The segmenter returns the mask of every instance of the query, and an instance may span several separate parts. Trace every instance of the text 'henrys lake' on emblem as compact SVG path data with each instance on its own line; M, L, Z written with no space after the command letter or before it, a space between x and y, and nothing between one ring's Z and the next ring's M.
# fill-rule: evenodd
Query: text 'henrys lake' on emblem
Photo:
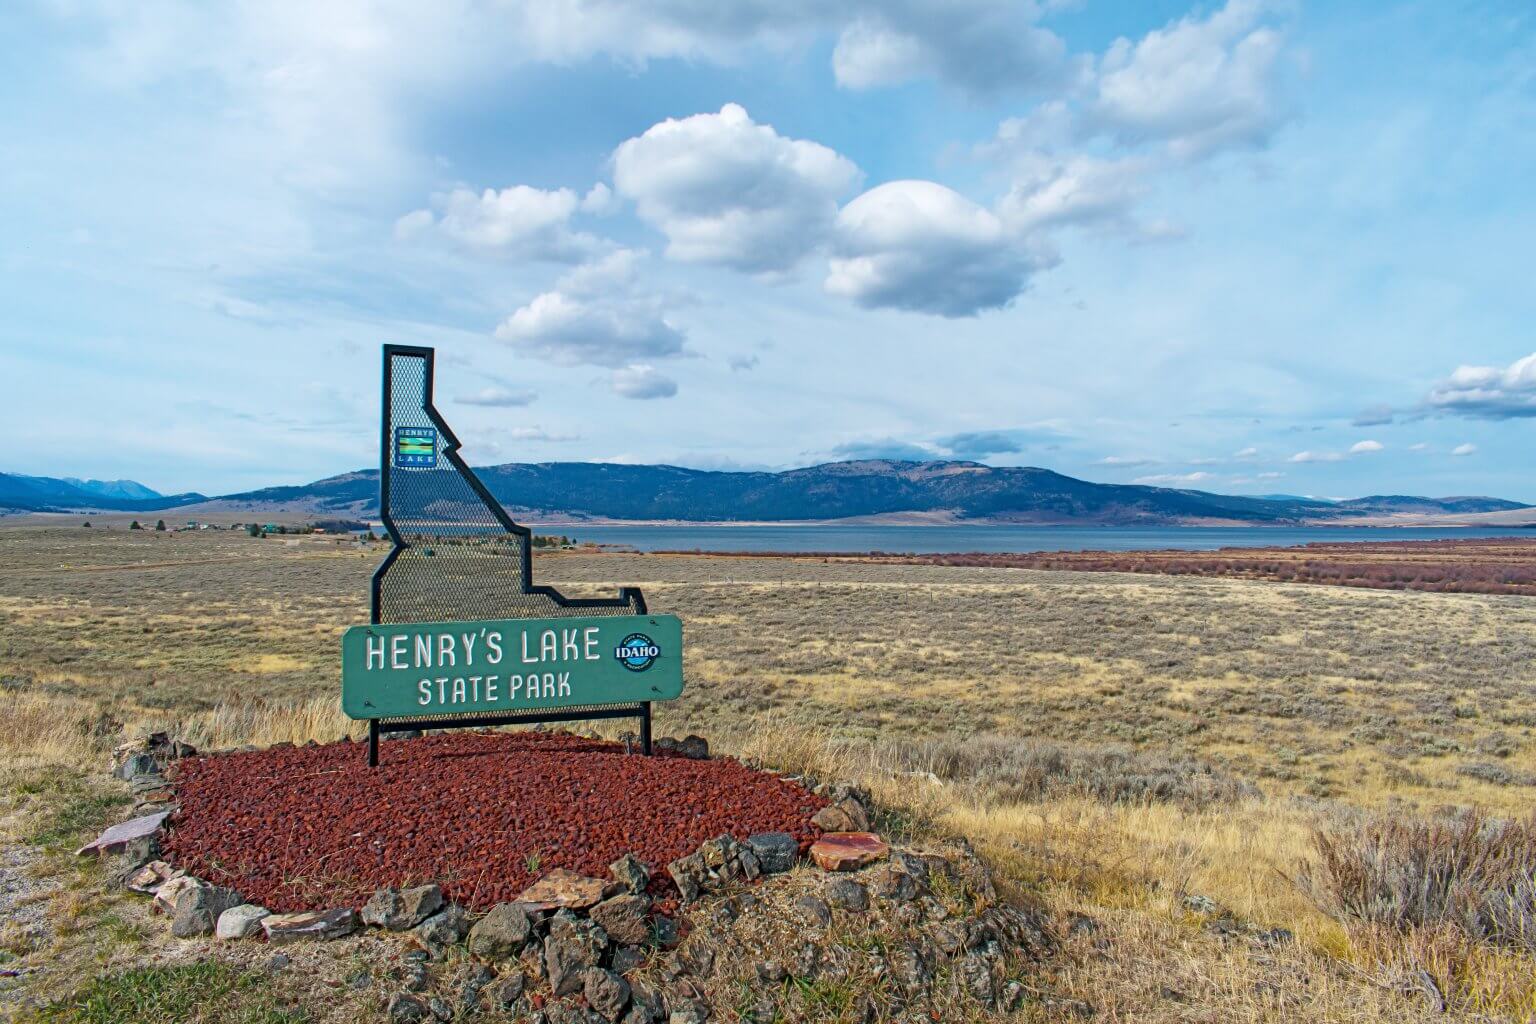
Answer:
M397 427L395 430L393 459L395 467L411 469L429 469L436 468L438 460L438 430L433 427Z
M503 712L674 699L683 689L681 621L672 615L618 615L435 623L395 623L352 627L344 633L342 648L342 701L345 714L355 719L476 712Z

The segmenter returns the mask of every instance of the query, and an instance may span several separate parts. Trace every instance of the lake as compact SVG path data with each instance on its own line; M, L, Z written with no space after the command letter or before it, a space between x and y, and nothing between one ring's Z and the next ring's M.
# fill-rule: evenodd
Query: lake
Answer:
M776 526L766 525L690 525L668 526L610 525L534 526L540 534L565 534L583 542L622 546L642 551L859 552L880 551L898 553L1013 552L1101 550L1113 551L1159 549L1211 550L1223 547L1292 546L1315 542L1468 539L1509 536L1536 537L1536 530L1387 527L1149 527L997 525L985 526L839 525Z

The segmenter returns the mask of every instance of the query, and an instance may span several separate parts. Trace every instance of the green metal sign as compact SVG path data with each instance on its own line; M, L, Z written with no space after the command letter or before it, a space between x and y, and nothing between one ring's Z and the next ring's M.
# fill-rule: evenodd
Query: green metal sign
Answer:
M342 706L353 720L452 714L514 712L675 699L682 693L682 624L673 615L620 615L426 623L397 623L356 626L347 630L342 640Z

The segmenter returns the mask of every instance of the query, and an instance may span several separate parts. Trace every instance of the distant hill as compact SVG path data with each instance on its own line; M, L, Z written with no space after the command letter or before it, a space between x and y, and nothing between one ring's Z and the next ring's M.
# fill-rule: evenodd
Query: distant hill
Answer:
M505 464L476 470L491 492L511 510L617 520L750 521L776 522L902 516L993 522L1126 525L1271 524L1335 521L1397 512L1406 501L1439 511L1452 511L1448 503L1482 502L1489 508L1524 508L1518 503L1488 498L1369 498L1343 503L1297 497L1258 498L1145 486L1092 483L1034 467L992 467L972 462L917 462L866 460L827 464L779 472L720 472L667 466L596 463ZM269 488L215 498L218 508L376 516L378 471L364 470L297 486Z
M1520 503L1501 499L1476 496L1457 496L1441 498L1432 498L1398 495L1377 495L1338 502L1337 507L1344 509L1354 509L1376 513L1459 514L1512 511L1531 507Z
M164 498L163 494L133 480L84 480L67 476L62 482L91 494L114 499L141 500Z
M169 496L161 495L133 481L102 481L17 475L0 473L0 509L50 512L84 510L143 511L166 509L207 500L204 495L193 493Z

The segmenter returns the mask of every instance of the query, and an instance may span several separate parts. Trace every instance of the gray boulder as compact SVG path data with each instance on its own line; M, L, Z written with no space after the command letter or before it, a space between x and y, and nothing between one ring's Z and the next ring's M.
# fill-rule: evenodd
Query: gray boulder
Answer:
M621 895L601 902L591 909L590 916L614 942L630 945L644 944L651 936L650 920L651 902L648 897L637 895Z
M698 852L671 861L666 868L678 889L683 903L689 903L698 900L708 880L708 871L703 858Z
M755 833L747 838L747 845L755 856L763 874L779 873L791 870L798 859L799 851L798 841L791 834L784 832Z
M258 905L246 903L224 910L217 919L215 927L215 934L217 938L225 940L237 940L246 938L261 930L261 922L270 915L270 911Z
M176 898L171 929L173 936L184 938L213 934L219 917L228 909L240 905L243 901L238 892L232 889L200 881L183 889Z
M544 966L552 991L556 996L571 995L583 990L586 969L598 966L608 945L607 935L601 927L592 921L577 918L568 911L560 911L551 920L543 951Z
M363 908L362 919L365 924L393 931L404 931L416 926L443 907L444 901L441 888L436 885L424 885L403 890L388 888L376 891Z
M690 999L673 1000L667 1024L706 1024L708 1017L708 1007L698 1000Z
M644 892L650 881L650 873L646 866L631 853L627 853L622 857L611 864L609 869L613 878L626 887L627 891L637 895Z
M470 928L469 920L463 908L455 903L450 903L445 908L421 922L415 929L415 933L429 948L456 945L464 939Z
M501 976L483 990L483 997L491 1010L504 1013L514 1009L518 1004L525 990L525 979L521 971L513 970Z
M515 959L530 937L532 929L528 916L521 906L510 903L501 903L496 905L471 928L468 934L468 946L471 952L491 960L500 961Z
M613 1022L619 1019L630 1002L630 984L613 971L595 967L586 971L583 984L583 992L589 1006L608 1021Z
M838 877L831 880L824 889L824 894L828 903L841 909L852 911L865 911L869 904L869 893L862 884L850 878Z
M804 924L814 929L826 928L831 922L831 914L830 909L825 901L810 895L804 895L794 900L794 907L798 915Z
M387 1009L387 1017L390 1024L420 1024L430 1019L431 1013L426 1002L418 997L404 993L397 993L390 999Z

